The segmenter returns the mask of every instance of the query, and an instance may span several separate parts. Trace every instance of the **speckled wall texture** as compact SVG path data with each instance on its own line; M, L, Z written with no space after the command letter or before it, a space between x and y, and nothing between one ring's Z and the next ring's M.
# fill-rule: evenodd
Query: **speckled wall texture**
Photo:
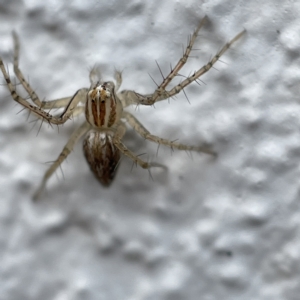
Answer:
M300 300L300 203L299 199L300 167L300 2L284 0L254 1L149 0L75 1L0 0L0 54L14 82L11 32L15 29L21 39L20 68L41 99L49 100L72 95L77 89L89 86L88 72L96 63L101 67L103 78L111 80L115 68L123 71L122 89L133 89L140 93L151 93L157 87L148 74L159 84L162 79L156 60L165 76L182 54L182 47L203 16L207 15L209 20L199 35L192 58L179 73L184 76L191 74L205 63L228 41L244 28L248 31L201 80L200 85L194 84L185 89L189 102L183 92L169 101L157 103L155 107L141 106L129 110L155 135L189 144L210 143L218 154L216 160L204 154L173 151L161 145L157 154L157 146L129 130L124 139L125 144L144 159L165 164L169 171L151 170L152 180L147 171L133 165L129 159L123 158L113 185L108 189L102 188L90 171L82 152L82 142L78 144L67 160L51 179L40 202L32 203L31 198L49 164L45 162L55 160L74 129L83 120L82 116L58 128L34 122L35 118L24 111L13 101L4 84L0 89L0 300L61 300L65 299L112 300L254 300Z

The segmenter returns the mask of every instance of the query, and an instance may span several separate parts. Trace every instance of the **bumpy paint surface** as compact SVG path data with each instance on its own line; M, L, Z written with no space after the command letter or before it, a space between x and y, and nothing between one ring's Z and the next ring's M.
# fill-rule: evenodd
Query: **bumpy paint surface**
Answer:
M43 163L55 160L76 125L71 121L59 130L43 125L38 135L39 126L26 120L28 114L14 104L4 86L0 88L0 299L18 299L128 299L132 300L167 299L250 299L300 299L300 201L299 197L300 175L300 3L289 1L185 1L86 1L22 1L8 0L0 2L0 54L6 63L12 62L12 29L17 31L21 40L20 68L42 99L52 99L71 95L78 89L89 85L88 71L96 63L101 64L103 75L111 79L115 68L123 70L123 88L149 93L156 88L148 73L159 83L162 77L155 63L156 59L165 75L169 71L170 62L173 66L182 53L182 45L197 25L199 19L207 14L210 21L200 35L194 56L181 73L187 75L202 66L227 41L245 27L248 34L226 53L215 69L200 78L206 83L199 86L195 84L186 89L190 104L182 93L175 100L132 111L153 134L191 144L204 140L212 144L220 156L215 160L203 154L193 153L193 157L161 147L156 158L156 146L131 133L126 136L126 145L137 152L168 166L168 173L154 170L150 180L147 171L134 167L131 172L131 162L124 158L111 189L103 189L89 170L82 153L82 145L78 145L63 166L64 179L60 172L51 179L41 203L33 204L30 198L48 165Z

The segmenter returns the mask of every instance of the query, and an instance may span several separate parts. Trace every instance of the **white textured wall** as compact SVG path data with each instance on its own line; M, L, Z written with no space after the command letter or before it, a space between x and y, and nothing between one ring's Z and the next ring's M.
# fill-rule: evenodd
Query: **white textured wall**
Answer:
M201 78L207 85L194 84L186 90L190 105L182 93L175 101L160 103L154 107L142 107L134 113L154 134L188 143L205 140L213 144L220 157L216 160L202 154L193 153L193 158L177 151L171 155L170 150L161 147L156 158L156 147L129 132L124 142L131 148L167 165L170 169L167 174L156 170L152 172L154 181L149 180L148 172L139 168L131 168L131 162L125 157L111 189L103 189L90 173L79 144L62 167L65 180L60 171L50 181L42 201L37 204L31 203L31 196L47 167L44 163L55 159L79 120L71 121L59 130L43 125L38 135L39 124L29 123L26 112L18 113L22 107L14 103L5 87L0 87L0 299L56 299L164 300L195 299L247 299L300 300L300 203L299 194L300 172L300 25L299 20L300 2L284 0L255 1L240 0L214 1L184 0L74 1L0 0L0 54L12 72L12 30L19 32L21 43L21 68L41 98L52 99L73 94L78 88L89 86L88 71L95 63L101 64L104 75L111 76L115 67L123 70L124 82L123 87L146 93L154 90L155 86L148 73L158 82L162 79L155 63L156 59L165 74L181 55L183 44L205 14L211 19L202 32L196 46L200 50L181 73L188 75L206 62L227 41L245 27L248 34L221 58L215 68Z

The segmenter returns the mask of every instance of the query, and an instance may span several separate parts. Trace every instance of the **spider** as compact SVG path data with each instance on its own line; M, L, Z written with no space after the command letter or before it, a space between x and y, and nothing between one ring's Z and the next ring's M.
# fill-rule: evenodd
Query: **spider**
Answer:
M230 41L224 45L221 49L209 62L169 90L165 89L188 60L199 31L203 26L208 17L204 17L190 38L183 55L162 82L152 94L143 95L131 90L119 91L122 81L122 72L115 71L115 83L111 81L103 81L96 68L92 69L89 76L91 84L89 88L81 88L72 96L49 101L41 101L24 77L19 67L19 43L17 34L13 31L14 49L13 69L18 80L29 95L28 99L19 95L0 57L0 67L11 95L14 100L39 118L51 124L62 125L72 117L85 113L85 121L74 131L58 157L45 173L40 185L32 198L38 199L45 187L47 181L50 177L66 158L80 138L84 136L83 147L84 153L92 171L103 186L109 186L114 178L122 154L128 157L135 163L145 169L164 166L155 162L146 162L127 148L121 141L126 131L125 121L142 137L155 143L182 150L202 152L211 155L215 155L214 151L204 144L197 146L186 145L152 135L131 113L123 109L131 105L152 105L157 102L170 98L181 92L184 88L204 74L215 64L228 48L244 34L245 30L241 31ZM57 115L49 114L52 108L62 108L63 112Z

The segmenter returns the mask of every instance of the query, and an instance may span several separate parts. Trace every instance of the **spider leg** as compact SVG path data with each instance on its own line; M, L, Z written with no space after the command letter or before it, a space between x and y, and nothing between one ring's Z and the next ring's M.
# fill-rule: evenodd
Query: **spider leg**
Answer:
M72 112L72 113L69 118L73 118L82 114L83 113L85 113L85 107L83 106L78 106L74 108Z
M42 104L39 98L35 92L27 81L24 77L20 69L19 68L19 54L20 46L18 37L16 33L17 32L13 32L14 50L14 60L13 65L15 74L19 80L22 85L29 95L31 100L39 107L41 107Z
M119 89L122 83L122 72L117 70L115 70L115 72L114 77L116 81L115 89L116 93Z
M90 83L92 87L94 85L98 82L102 80L102 78L99 66L98 65L94 65L94 67L90 70L89 77Z
M72 96L70 97L71 96L48 101L43 101L42 104L41 108L44 109L62 108L66 107L72 98ZM83 104L85 104L86 100L87 92L88 94L88 90L87 88L83 88L79 90L76 96L76 97L80 98L79 102ZM85 106L81 105L83 106L78 106L74 108L71 115L73 118L79 115L85 111Z
M152 105L156 102L164 100L174 96L184 89L188 85L200 77L212 68L212 67L220 58L231 46L235 42L246 32L244 30L237 34L234 38L224 45L220 51L205 65L196 71L192 75L188 77L169 91L165 89L172 79L177 75L179 70L183 67L188 58L193 45L196 38L200 29L207 18L203 18L198 27L192 36L187 46L184 54L175 67L171 71L169 74L158 87L153 94L149 94L145 95L139 94L131 90L125 90L118 94L124 106L125 107L134 104Z
M53 100L47 101L42 101L41 107L42 109L46 109L61 108L66 106L69 102L72 97L73 96L68 96L70 97L66 97Z
M31 111L32 111L37 115L42 118L43 118L50 123L58 125L62 124L69 120L72 117L74 117L84 112L85 108L84 106L78 106L79 103L86 103L86 96L89 89L83 88L79 90L71 97L62 98L50 101L42 101L42 106L43 110L38 107L34 106L30 106ZM63 112L58 116L48 113L43 109L51 109L54 108L64 108Z
M206 21L207 20L207 16L205 16L200 22L198 26L191 37L185 49L185 51L183 55L177 63L175 67L171 69L171 71L168 75L163 81L157 89L154 94L155 94L159 95L159 91L162 90L164 91L167 86L178 73L183 66L184 66L188 59L192 50L195 41L197 37L200 30ZM152 100L156 101L155 98Z
M60 116L54 116L50 114L42 109L43 105L48 106L51 104L43 104L46 102L41 102L39 98L30 85L25 79L18 65L19 63L19 43L17 34L13 31L14 47L14 72L24 88L28 93L30 98L35 105L32 105L25 99L18 94L14 85L13 84L1 58L0 59L0 68L2 72L8 88L10 92L13 99L24 107L28 109L32 112L37 116L47 121L48 123L57 124L57 125L65 123L72 115L74 110L77 106L79 102L85 102L88 89L82 89L78 91L71 97L64 98L51 101L53 106L49 107L51 108L55 106L58 107L65 107L65 109Z
M85 112L85 107L83 106L78 106L73 110L72 115L73 118Z
M33 197L34 200L38 200L40 197L45 187L47 181L50 177L55 171L62 163L67 157L73 149L73 148L76 143L91 127L87 122L84 122L81 126L74 131L71 136L67 143L58 157L52 164L48 170L46 172L39 187L35 193Z
M41 107L32 105L17 93L15 87L12 83L3 63L2 59L0 57L0 68L4 76L5 81L13 99L24 107L28 109L32 112L37 116L44 119L49 123L55 124L57 125L65 123L72 115L75 108L77 107L78 103L83 101L82 96L83 92L87 89L82 89L77 91L71 98L65 108L61 115L57 116L54 116L41 109Z
M42 101L41 108L45 109L60 108L66 107L72 98L74 96L68 96L70 97L66 97L53 100L46 101ZM79 97L81 103L85 104L86 100L87 92L88 94L88 89L86 88L81 88L77 93L77 97Z
M172 97L177 94L182 90L188 85L199 78L200 77L212 68L212 67L229 48L235 42L245 33L245 29L238 34L230 41L224 45L220 51L205 65L197 71L193 73L194 74L188 77L169 91L164 94L165 95L158 96L157 100L155 101L160 101L170 97Z
M131 159L134 163L139 165L140 166L145 169L148 169L154 167L159 167L164 169L168 169L164 165L157 163L153 162L149 163L141 159L131 151L121 142L121 138L122 138L126 131L126 127L124 123L121 123L117 128L116 133L115 131L114 139L113 141L115 146L126 156Z
M29 110L33 112L37 115L43 118L44 117L45 119L49 118L49 115L38 107L32 105L28 102L22 97L17 94L15 87L12 83L10 78L7 72L3 63L2 59L0 57L0 68L4 76L5 81L13 99L24 107L29 109Z
M187 145L168 140L151 134L133 115L128 112L124 111L123 112L123 116L137 133L139 134L144 138L160 145L161 144L167 146L171 148L175 148L179 150L194 151L201 152L215 156L217 154L213 151L207 146L203 145L199 146Z
M177 63L175 67L171 69L171 71L168 75L168 76L164 78L163 82L159 85L154 93L150 95L144 96L138 94L134 92L129 90L127 91L122 91L121 94L124 94L125 101L123 101L123 107L127 107L131 104L143 104L139 98L139 96L146 97L151 97L153 102L153 103L145 105L152 105L154 102L159 101L155 98L163 91L165 92L166 87L178 73L179 71L185 64L188 59L194 43L201 28L204 24L207 19L206 15L200 22L198 26L191 37L185 49L185 51L183 55Z

